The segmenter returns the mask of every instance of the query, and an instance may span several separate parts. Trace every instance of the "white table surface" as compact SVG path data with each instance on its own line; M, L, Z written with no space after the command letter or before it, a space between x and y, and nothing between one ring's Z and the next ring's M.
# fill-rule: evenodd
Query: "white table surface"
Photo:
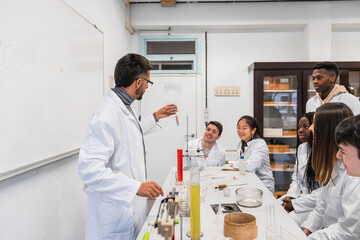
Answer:
M218 204L219 200L223 203L236 203L235 190L242 186L229 186L230 190L230 197L224 197L223 191L215 190L214 186L221 184L234 184L247 183L247 186L259 188L263 191L263 201L261 206L253 208L239 207L242 212L251 214L255 216L258 230L256 239L267 239L267 229L276 227L268 226L275 224L279 232L282 231L282 238L275 239L308 239L302 231L260 180L254 173L248 173L241 177L237 171L221 171L221 169L230 167L224 167L209 167L201 171L201 188L207 187L207 192L205 200L200 204L201 231L205 234L201 239L211 240L223 238L223 223L211 208L210 204ZM163 197L159 197L154 204L137 239L141 240L148 229L149 229L148 222L155 222L160 203ZM175 184L175 179L176 170L174 167L170 172L163 186L164 193L171 190L171 184ZM186 240L189 239L185 234L190 230L190 217L183 217L183 235L182 239ZM274 212L274 221L270 222L267 216L267 206L273 206ZM150 235L149 240L165 238L157 234L157 229L152 228ZM180 239L180 224L176 224L175 229L175 239ZM190 172L184 170L184 180L186 183ZM214 180L212 177L216 177Z

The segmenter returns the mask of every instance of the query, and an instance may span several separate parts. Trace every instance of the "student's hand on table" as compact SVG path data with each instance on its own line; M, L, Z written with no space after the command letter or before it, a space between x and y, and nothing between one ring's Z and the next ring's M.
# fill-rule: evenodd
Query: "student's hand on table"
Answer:
M305 228L304 227L303 231L307 236L311 234L312 232L309 230Z
M295 199L291 197L287 197L283 199L282 198L283 203L282 205L284 209L288 212L290 212L294 210L292 203L292 199Z
M162 188L156 182L150 181L151 182L146 182L142 183L137 193L137 195L143 197L147 197L152 200L160 195L164 196L164 194Z

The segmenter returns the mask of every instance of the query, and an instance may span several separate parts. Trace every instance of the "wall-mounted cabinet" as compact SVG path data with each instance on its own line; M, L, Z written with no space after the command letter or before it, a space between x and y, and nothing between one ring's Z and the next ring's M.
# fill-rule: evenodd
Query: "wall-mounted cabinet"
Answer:
M249 71L253 71L254 81L254 117L258 120L260 129L269 148L271 164L275 180L275 190L277 195L282 195L287 191L291 182L291 178L296 158L296 150L299 143L297 136L297 130L298 120L305 112L306 103L309 98L315 95L315 91L312 84L312 68L317 62L256 62L249 66ZM355 93L359 94L360 76L360 62L337 62L340 71L338 83L343 85L349 90L349 82L355 89Z

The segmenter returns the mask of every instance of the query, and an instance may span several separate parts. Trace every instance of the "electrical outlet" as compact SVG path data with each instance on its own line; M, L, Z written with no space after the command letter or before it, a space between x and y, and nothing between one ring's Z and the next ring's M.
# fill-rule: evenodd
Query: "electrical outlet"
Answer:
M236 86L215 86L214 93L215 96L240 96L240 87Z

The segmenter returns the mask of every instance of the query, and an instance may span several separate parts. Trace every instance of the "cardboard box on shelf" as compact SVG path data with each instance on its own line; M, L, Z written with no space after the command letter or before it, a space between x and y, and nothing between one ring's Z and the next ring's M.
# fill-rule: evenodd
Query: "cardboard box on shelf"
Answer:
M264 90L289 90L290 88L290 78L288 77L264 77Z
M278 80L280 81L279 86L279 90L289 90L289 85L290 79L287 77L282 77Z
M278 152L282 153L285 152L289 152L290 150L290 146L288 145L268 145L269 151L270 152L275 153L273 152Z
M270 136L281 136L283 133L283 129L281 128L264 128L264 135L265 137Z
M270 90L270 83L272 78L270 77L264 77L264 90Z
M270 83L270 90L279 90L280 80L280 78L273 78L275 77L271 78Z
M282 134L284 136L296 136L297 135L297 131L295 130L287 129L283 129Z

